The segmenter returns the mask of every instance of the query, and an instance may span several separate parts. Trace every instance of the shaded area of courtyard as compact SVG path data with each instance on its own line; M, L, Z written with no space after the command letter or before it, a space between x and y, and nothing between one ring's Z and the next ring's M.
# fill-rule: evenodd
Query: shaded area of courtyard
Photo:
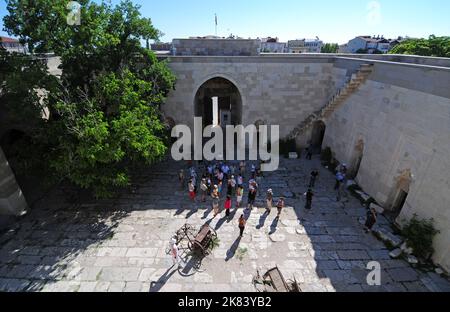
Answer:
M224 213L212 220L211 202L191 204L186 190L182 190L177 179L177 172L186 164L167 161L140 173L135 185L115 199L97 201L71 190L59 188L37 203L31 213L15 225L13 229L1 236L0 259L0 291L144 291L256 291L251 282L258 269L262 274L267 269L278 266L286 279L296 279L302 291L450 291L449 282L434 273L414 269L406 261L390 259L386 246L370 234L366 234L358 220L366 211L359 201L349 195L347 203L336 202L333 174L321 167L317 159L312 161L283 159L279 171L265 174L260 187L261 191L256 202L257 207L265 207L265 190L273 188L275 200L285 195L287 207L283 210L280 220L275 219L275 209L267 215L264 208L258 208L247 214L248 220L243 239L239 237L238 218L244 210L233 211L233 219L223 219ZM210 256L202 260L189 256L186 249L182 256L186 262L184 268L172 267L172 261L167 252L169 240L186 222L198 228L206 222L217 231L220 241ZM309 173L314 167L320 170L320 176L316 186L312 211L306 211L302 194L306 191ZM382 269L382 286L367 286L367 263L371 261L379 261ZM378 226L389 226L388 221L380 216Z

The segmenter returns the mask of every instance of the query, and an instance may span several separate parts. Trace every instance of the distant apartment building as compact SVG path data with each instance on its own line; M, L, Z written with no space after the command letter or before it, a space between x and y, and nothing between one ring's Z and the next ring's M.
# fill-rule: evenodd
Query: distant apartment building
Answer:
M1 46L9 52L27 53L28 51L27 47L19 42L17 39L15 39L7 37L0 37L0 46Z
M393 47L399 43L404 40L401 36L396 39L387 39L382 36L358 36L348 42L345 53L366 53L370 54L379 53L388 53Z
M287 43L279 42L279 38L266 37L268 38L262 38L261 41L261 52L264 53L286 53L287 51Z
M317 38L318 39L302 39L292 40L288 41L288 52L291 53L320 53L323 45L323 42Z
M322 45L323 47L323 41L319 40L321 39L315 38L317 39L305 39L305 46L308 50L308 53L321 53Z

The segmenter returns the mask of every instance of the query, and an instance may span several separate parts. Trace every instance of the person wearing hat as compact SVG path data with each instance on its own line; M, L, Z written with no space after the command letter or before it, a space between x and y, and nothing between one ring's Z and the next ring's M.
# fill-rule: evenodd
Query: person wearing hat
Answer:
M269 214L270 214L272 208L273 202L273 191L274 190L270 189L267 191L266 202L266 213Z

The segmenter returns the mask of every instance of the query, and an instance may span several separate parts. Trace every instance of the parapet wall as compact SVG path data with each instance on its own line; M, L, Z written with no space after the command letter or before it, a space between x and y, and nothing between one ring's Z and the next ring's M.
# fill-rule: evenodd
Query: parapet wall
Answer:
M174 39L172 43L172 54L176 56L257 56L260 52L260 40L230 39Z

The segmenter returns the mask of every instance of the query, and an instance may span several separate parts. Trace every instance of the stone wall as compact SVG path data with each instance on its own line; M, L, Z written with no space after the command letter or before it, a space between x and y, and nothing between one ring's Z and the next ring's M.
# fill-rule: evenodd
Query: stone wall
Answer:
M388 209L392 207L398 187L396 179L406 170L410 170L413 176L406 203L397 221L409 219L416 213L422 218L435 218L437 228L441 231L435 240L435 253L434 260L450 271L450 101L450 69L397 64L375 63L374 71L367 82L343 104L328 121L324 146L330 146L340 162L351 164L355 157L355 147L361 139L364 144L363 160L356 180L362 188ZM345 71L345 64L341 63L340 70Z
M0 147L0 215L12 215L19 216L25 213L28 207L26 201L22 192L19 186L4 154Z
M257 56L260 52L260 40L230 39L174 39L172 43L173 55L180 56Z
M194 113L194 102L195 94L202 84L214 77L221 77L229 80L235 85L241 94L243 111L242 121L245 126L252 124L259 120L267 121L270 125L280 125L281 137L285 136L297 125L310 114L324 106L335 91L336 86L342 83L334 79L335 70L329 58L316 59L312 58L293 59L289 58L253 57L247 58L207 57L174 57L170 59L169 65L176 74L178 79L175 91L171 92L163 108L166 116L174 119L177 124L183 124L192 125Z

